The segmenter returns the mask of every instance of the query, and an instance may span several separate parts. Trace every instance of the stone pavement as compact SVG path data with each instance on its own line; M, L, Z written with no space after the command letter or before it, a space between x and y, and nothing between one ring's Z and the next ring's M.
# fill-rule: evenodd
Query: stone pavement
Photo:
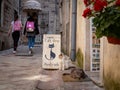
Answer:
M39 73L41 69L41 60L42 60L41 56L42 48L40 47L36 47L34 48L35 54L36 55L30 56L16 56L13 54L12 53L12 49L3 51L0 52L0 90L34 90L34 89L36 85L36 83L39 78ZM27 46L21 46L18 48L18 52L21 53L28 53L28 51Z
M13 54L12 53L12 49L1 51L0 52L0 90L105 90L102 88L100 88L93 83L92 81L80 82L63 82L62 78L62 74L66 71L52 70L44 70L41 68L42 60L42 45L37 47L33 48L34 54L33 56L16 56ZM28 53L28 51L27 46L26 46L22 45L24 46L19 46L18 51L18 53Z
M42 70L41 74L46 76L40 79L39 81L38 79L38 83L35 90L104 90L104 89L97 86L91 81L76 82L63 82L62 78L62 74L66 72L64 71L65 72L57 70L56 71ZM44 79L43 78L48 78L46 80Z

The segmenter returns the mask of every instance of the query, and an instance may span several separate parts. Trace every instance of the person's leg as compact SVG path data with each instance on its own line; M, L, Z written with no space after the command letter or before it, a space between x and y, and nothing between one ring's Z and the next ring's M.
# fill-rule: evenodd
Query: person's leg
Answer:
M12 52L16 51L15 42L15 32L12 33L13 43L13 49L14 51Z
M29 49L29 53L32 54L33 54L33 50L32 50L34 46L35 41L35 37L31 36L31 45Z
M20 33L21 32L17 31L15 33L15 49L17 50L19 38L20 37Z
M13 42L14 48L14 52L12 53L16 53L17 48L20 35L20 32L18 31L16 31L12 33Z
M32 49L34 47L35 41L35 37L32 37Z
M29 54L32 54L32 37L30 36L29 35L28 40L29 52Z
M32 40L30 36L28 36L28 45L29 49L30 49L32 45L31 42Z

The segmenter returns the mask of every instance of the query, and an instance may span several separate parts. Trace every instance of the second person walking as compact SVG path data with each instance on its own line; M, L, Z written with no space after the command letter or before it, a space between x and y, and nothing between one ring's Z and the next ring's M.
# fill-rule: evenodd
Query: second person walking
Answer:
M24 30L24 36L25 34L28 39L28 40L29 54L33 54L33 50L32 50L34 46L35 42L35 37L38 33L39 35L39 31L37 23L35 18L34 17L36 16L31 16L27 19Z

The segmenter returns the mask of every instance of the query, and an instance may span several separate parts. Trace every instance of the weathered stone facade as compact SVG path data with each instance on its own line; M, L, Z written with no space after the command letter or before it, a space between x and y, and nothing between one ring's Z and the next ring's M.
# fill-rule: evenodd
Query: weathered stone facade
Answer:
M59 3L60 18L60 27L61 31L60 29L61 33L62 45L62 52L68 55L70 55L70 47L71 43L70 45L71 39L70 37L71 33L71 0L60 0Z
M39 42L43 42L42 41L43 34L51 33L54 34L59 33L59 19L58 4L58 0L36 0L41 4L41 8L42 10L38 12L35 13L37 13L38 17L38 26L40 31L40 35L37 37L36 38L36 39L41 38L41 41ZM36 11L30 10L32 11L25 11L23 10L21 14L22 14L22 20L25 25L26 20L28 16L28 13L32 13L33 11L33 13ZM25 2L29 0L22 0L22 5L24 5ZM23 9L24 6L22 6Z
M12 47L12 42L11 37L8 37L7 34L8 30L12 20L13 20L14 14L15 12L19 13L19 0L1 0L0 3L0 15L1 13L0 18L0 50L2 50Z

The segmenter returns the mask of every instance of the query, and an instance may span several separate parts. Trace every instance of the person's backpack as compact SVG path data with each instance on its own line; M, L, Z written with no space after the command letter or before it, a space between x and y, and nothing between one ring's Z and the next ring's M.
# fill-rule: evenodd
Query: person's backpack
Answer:
M34 26L34 22L32 21L27 21L27 23L26 28L27 32L33 32L35 27Z
M19 21L15 21L13 25L15 25L13 27L15 31L21 30L21 22Z

